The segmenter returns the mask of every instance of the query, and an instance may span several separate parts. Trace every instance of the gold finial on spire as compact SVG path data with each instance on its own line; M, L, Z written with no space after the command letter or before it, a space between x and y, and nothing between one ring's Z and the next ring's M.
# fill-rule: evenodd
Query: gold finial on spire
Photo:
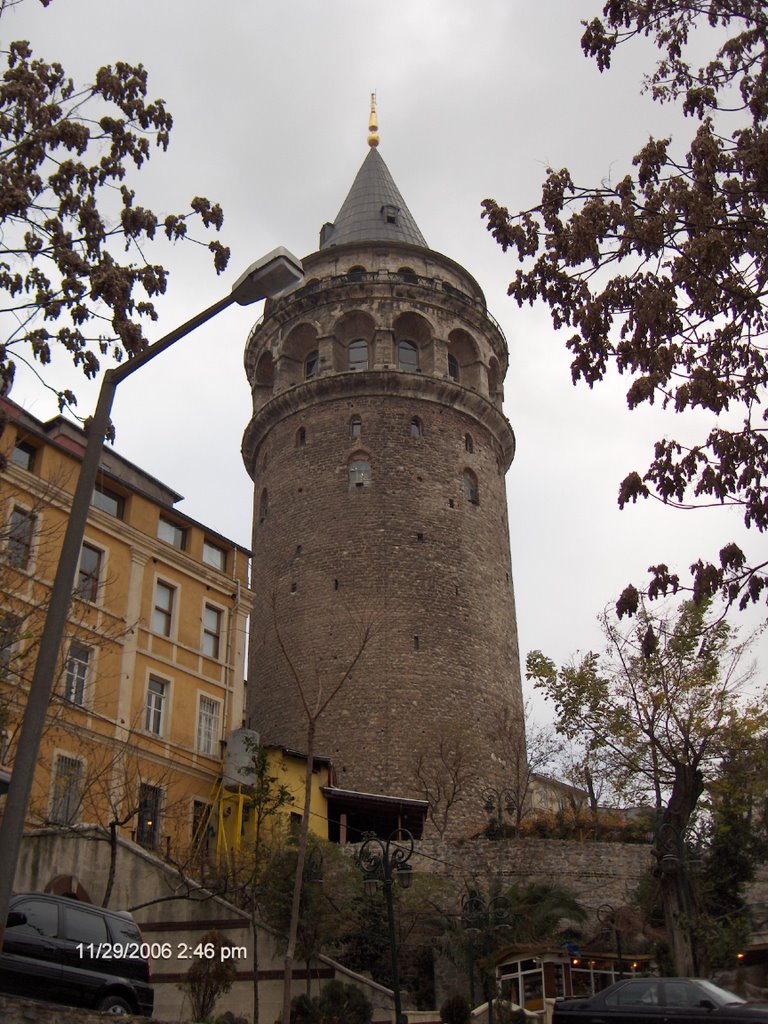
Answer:
M369 127L368 142L369 146L373 148L377 147L379 143L378 124L376 110L376 95L375 92L371 94L371 108L368 129Z

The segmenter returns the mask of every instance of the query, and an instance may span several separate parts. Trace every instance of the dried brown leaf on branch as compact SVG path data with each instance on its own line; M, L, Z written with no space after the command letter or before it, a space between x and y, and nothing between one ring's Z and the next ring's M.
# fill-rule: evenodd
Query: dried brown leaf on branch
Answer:
M581 47L606 72L620 47L637 37L650 38L660 57L643 84L657 102L676 104L691 128L686 147L674 146L669 138L648 139L635 155L632 171L616 184L578 185L566 169L548 171L539 206L513 215L493 199L483 202L483 215L502 249L515 251L521 263L508 291L521 304L545 301L556 328L568 328L572 380L593 387L614 370L630 379L625 398L630 409L656 404L682 415L694 410L708 414L711 426L693 443L662 436L645 471L632 468L619 486L619 506L650 496L672 507L734 506L741 509L745 527L763 533L768 529L768 357L768 215L768 10L758 0L679 0L608 0L601 18L586 24ZM697 599L719 594L742 607L768 598L768 561L749 561L738 542L728 538L717 554L704 552L689 568L688 582L662 564L650 568L651 580L644 588L627 587L618 602L619 613L635 613L642 591L651 596L689 589ZM712 57L703 64L689 62L688 52L695 37L697 52L707 44Z
M191 238L190 223L196 219L206 233L222 229L223 215L219 205L195 196L184 211L159 215L137 202L134 180L153 152L167 150L174 121L163 100L149 98L147 69L123 62L97 69L90 84L76 85L59 64L39 58L27 40L8 44L5 67L0 76L0 287L2 322L0 329L0 392L11 386L17 361L43 366L50 362L54 349L66 349L87 378L98 374L103 356L116 360L139 353L146 344L142 324L158 319L153 302L167 290L168 270L153 259L158 238L194 240L210 250L217 274L225 270L230 251L217 240ZM74 396L57 388L60 406L74 403ZM0 2L0 15L14 3Z

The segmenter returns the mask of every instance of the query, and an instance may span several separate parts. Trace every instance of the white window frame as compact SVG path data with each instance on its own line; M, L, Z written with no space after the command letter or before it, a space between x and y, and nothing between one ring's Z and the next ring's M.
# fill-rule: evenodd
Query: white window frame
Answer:
M217 756L216 745L220 735L222 702L206 693L198 693L197 733L196 742L196 748L199 753L209 756Z
M55 754L51 785L49 820L53 823L63 825L73 825L76 821L81 808L82 788L85 775L85 763L83 759L58 750ZM76 767L76 771L65 775L59 768L67 768L71 769ZM67 784L64 792L62 783Z
M64 689L64 699L70 703L79 706L85 706L92 663L93 648L76 640L72 640L69 645L67 660L65 668ZM76 656L85 652L85 658ZM76 699L79 693L80 700ZM76 652L73 648L79 648Z
M202 561L207 565L222 572L226 572L227 558L227 550L209 539L204 539L203 544L202 557Z
M148 677L147 682L144 715L144 724L145 730L148 734L164 738L167 732L170 706L171 684L170 680L152 673ZM162 690L152 689L153 683L162 686Z
M0 617L0 673L11 675L13 662L19 655L18 647L20 638L22 619L10 613L1 612Z
M36 527L37 529L37 516L32 510L22 504L14 502L11 507L7 531L6 548L8 563L11 567L23 572L30 572L34 561ZM20 541L18 532L14 527L14 518L17 514L23 519L26 535ZM26 556L21 562L15 556L19 551L24 551Z
M140 781L137 796L136 841L146 849L157 850L161 836L161 827L165 792L164 787L147 781ZM147 842L142 841L142 810L141 795L142 789L151 790L157 795L157 801L155 809L155 819L151 824L151 840Z
M106 557L106 550L102 547L89 540L84 540L81 547L74 593L77 598L92 604L98 603L101 595L105 571ZM84 593L81 576L81 568L84 549L96 552L99 557L96 577L89 574L85 579L92 581L93 585L88 587L88 592Z
M222 642L225 631L225 610L221 607L206 601L203 606L201 648L203 655L211 660L222 661ZM208 612L214 613L216 617L216 632L209 628L207 617Z
M151 616L151 631L159 636L170 639L174 636L178 591L178 586L164 579L156 578L154 582L152 611ZM167 609L158 603L158 597L161 587L169 592L169 605ZM158 622L162 622L162 627L158 628Z
M186 550L187 528L174 520L166 516L160 515L158 520L157 535L158 539L172 546L178 550Z

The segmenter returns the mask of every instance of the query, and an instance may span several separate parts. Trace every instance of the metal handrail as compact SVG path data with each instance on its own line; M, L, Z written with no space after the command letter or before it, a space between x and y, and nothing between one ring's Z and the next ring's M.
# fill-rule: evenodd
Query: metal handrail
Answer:
M408 284L434 291L441 290L447 295L472 307L484 315L494 326L504 339L504 333L497 319L490 313L485 305L472 296L439 277L427 277L414 273L405 273L401 271L378 270L353 272L313 279L283 298L269 304L271 313L289 303L325 289L359 283L371 283ZM255 323L249 335L249 341L255 330L265 319L266 311Z

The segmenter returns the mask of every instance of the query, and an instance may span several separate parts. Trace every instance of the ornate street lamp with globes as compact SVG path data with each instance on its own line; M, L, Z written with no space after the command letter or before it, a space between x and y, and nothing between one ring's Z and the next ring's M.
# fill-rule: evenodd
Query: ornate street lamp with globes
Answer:
M358 854L358 861L363 873L363 883L365 895L374 896L380 886L384 888L388 919L395 1012L395 1024L407 1024L407 1017L402 1012L393 898L393 880L397 878L398 884L405 890L411 886L413 875L412 867L408 862L414 851L414 841L410 831L399 829L392 833L386 841L374 836L365 839Z

